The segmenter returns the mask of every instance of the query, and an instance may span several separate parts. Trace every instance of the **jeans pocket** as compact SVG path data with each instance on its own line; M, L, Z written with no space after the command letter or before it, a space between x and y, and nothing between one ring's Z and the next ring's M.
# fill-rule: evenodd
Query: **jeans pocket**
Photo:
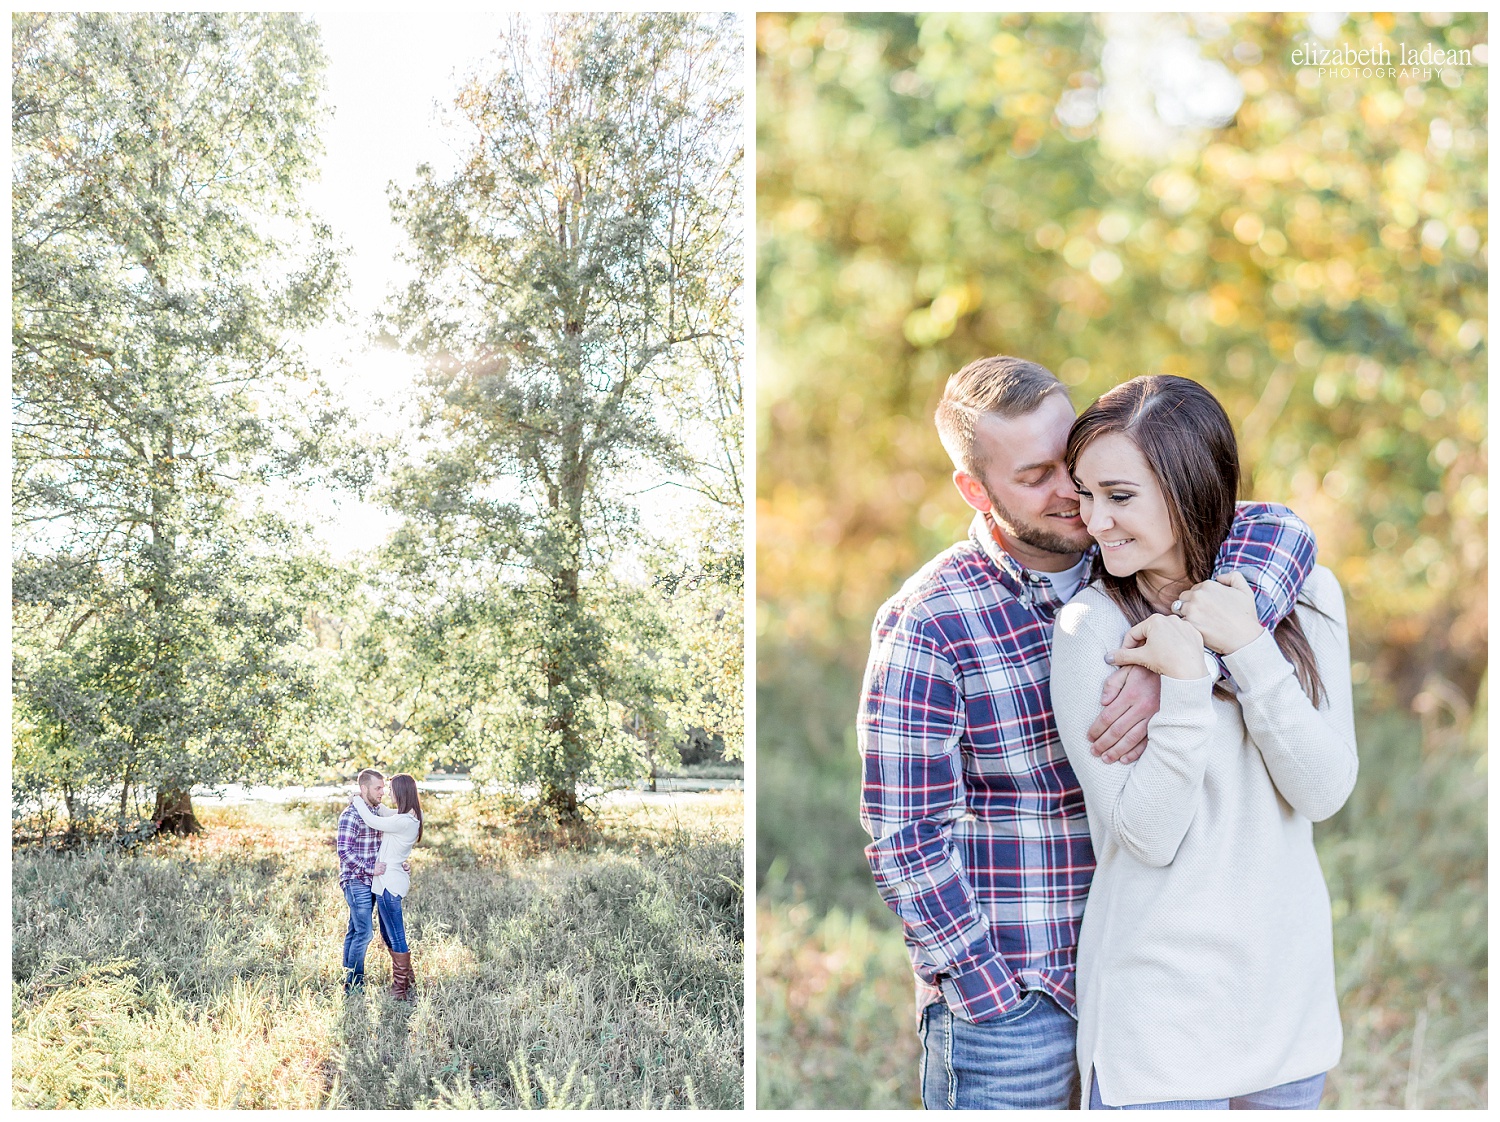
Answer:
M1008 1025L1026 1017L1036 1010L1044 999L1042 990L1024 991L1018 1002L1008 1010L995 1017L979 1022L968 1022L976 1027Z
M954 1027L958 1022L946 1005L940 1001L931 1003L924 1009L918 1032L922 1045L919 1079L919 1092L926 1109L954 1109L956 1105L957 1082L953 1059L954 1043Z

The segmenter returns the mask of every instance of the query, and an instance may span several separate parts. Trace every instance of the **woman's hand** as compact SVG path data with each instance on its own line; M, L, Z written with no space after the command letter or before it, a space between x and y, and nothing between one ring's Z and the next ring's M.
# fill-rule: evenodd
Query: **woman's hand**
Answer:
M1244 576L1238 571L1203 582L1184 592L1173 606L1174 612L1197 629L1208 648L1222 655L1234 653L1258 638L1264 630L1257 616L1254 596Z
M1209 673L1205 665L1203 638L1193 625L1179 617L1154 614L1129 630L1127 641L1134 640L1140 645L1123 647L1106 655L1106 661L1115 666L1138 665L1163 676L1181 680L1197 680Z

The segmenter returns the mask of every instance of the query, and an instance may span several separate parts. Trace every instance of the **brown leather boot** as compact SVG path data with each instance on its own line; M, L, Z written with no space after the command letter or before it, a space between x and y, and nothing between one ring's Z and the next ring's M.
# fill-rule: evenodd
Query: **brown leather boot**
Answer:
M392 952L393 976L392 996L398 1000L415 1000L414 995L410 995L410 988L415 979L410 966L411 952Z

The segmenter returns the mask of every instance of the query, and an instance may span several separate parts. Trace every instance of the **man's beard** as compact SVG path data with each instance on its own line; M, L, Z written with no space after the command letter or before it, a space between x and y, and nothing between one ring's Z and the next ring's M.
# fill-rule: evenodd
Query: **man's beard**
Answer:
M985 492L992 506L991 516L1006 533L1023 543L1037 549L1056 554L1080 554L1094 542L1085 532L1079 539L1069 538L1055 530L1017 517L1004 507L986 487Z

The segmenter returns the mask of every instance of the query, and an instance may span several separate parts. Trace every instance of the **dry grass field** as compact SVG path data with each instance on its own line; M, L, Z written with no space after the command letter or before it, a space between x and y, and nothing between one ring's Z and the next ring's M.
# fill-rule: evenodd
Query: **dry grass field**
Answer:
M504 825L494 809L472 799L426 799L427 832L413 859L413 890L405 908L419 998L408 1006L389 998L390 962L377 937L370 947L368 993L346 999L339 984L346 914L331 844L336 805L207 809L207 833L195 839L158 839L133 849L15 850L13 860L12 1104L16 1108L263 1108L572 1107L737 1108L743 1103L743 797L722 792L607 808L587 831L562 832Z

